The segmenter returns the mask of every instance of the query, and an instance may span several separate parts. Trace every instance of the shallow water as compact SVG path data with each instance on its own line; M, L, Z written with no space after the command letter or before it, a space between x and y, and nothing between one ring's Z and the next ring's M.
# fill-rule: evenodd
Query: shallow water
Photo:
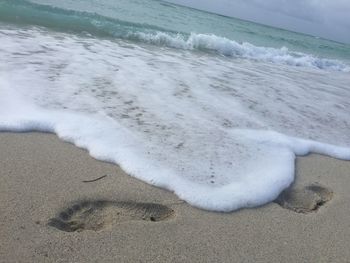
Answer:
M131 175L150 183L173 191L181 198L193 205L210 210L227 211L260 205L272 200L294 180L294 156L315 152L350 160L350 104L350 78L347 54L350 50L347 45L271 28L168 4L160 1L120 1L116 4L109 1L61 1L59 7L52 7L50 1L39 1L35 4L25 1L0 1L0 57L0 129L17 131L36 130L57 133L60 137L88 150L93 157L117 163ZM294 41L279 40L287 36ZM312 48L327 45L324 53L322 48Z

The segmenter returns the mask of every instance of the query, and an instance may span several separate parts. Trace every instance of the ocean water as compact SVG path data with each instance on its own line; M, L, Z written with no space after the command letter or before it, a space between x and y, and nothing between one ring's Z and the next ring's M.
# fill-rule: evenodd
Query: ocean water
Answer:
M231 211L241 208L258 206L273 200L294 181L294 163L296 155L303 155L314 152L350 161L350 45L269 27L154 0L61 0L0 0L0 131L41 131L54 133L64 140L86 149L94 158L119 164L129 174L151 184L168 189L193 206L216 211Z

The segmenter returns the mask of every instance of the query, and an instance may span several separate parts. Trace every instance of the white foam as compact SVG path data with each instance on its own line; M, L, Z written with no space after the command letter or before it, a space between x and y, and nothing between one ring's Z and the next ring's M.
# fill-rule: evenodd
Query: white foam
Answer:
M192 33L187 39L180 35L173 36L163 32L149 33L138 32L136 33L129 33L128 37L139 39L148 43L183 49L191 49L211 50L226 56L244 58L287 65L317 68L322 69L338 71L350 72L350 66L337 60L331 59L319 58L312 55L299 52L294 52L290 51L285 47L280 48L260 47L254 45L247 42L239 43L236 41L214 35Z
M87 150L95 158L116 163L131 175L147 182L173 191L181 198L198 207L218 211L230 211L244 207L251 207L263 204L272 200L294 180L294 155L305 155L311 151L350 160L350 148L315 142L317 140L349 147L350 138L349 101L350 95L348 74L301 69L243 60L234 60L190 52L139 46L129 43L90 39L35 29L25 30L0 29L1 38L0 49L0 130L19 131L35 130L55 133L61 138Z

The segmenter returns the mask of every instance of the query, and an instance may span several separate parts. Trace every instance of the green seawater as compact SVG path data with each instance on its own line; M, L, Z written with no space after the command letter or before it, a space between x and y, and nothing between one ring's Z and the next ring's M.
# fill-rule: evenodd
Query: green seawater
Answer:
M350 45L266 26L229 17L222 16L157 0L64 0L60 1L54 0L0 0L0 22L15 23L23 25L38 25L65 32L88 33L99 37L126 38L131 40L140 41L140 38L131 33L138 33L153 34L161 32L173 37L187 39L191 33L214 35L241 43L247 42L256 46L279 48L285 47L292 51L310 54L323 58L330 58L345 61L350 61ZM161 40L159 44L167 44L165 40Z

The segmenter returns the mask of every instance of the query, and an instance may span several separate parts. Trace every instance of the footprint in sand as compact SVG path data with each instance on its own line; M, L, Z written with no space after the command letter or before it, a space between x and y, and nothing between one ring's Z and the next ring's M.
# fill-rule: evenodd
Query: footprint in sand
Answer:
M331 190L317 184L313 184L300 189L301 188L290 188L282 192L281 195L274 201L282 207L300 213L307 213L316 211L323 205L327 202L332 199L333 193Z
M99 200L93 201L81 201L75 203L61 212L54 218L50 219L48 225L49 225L63 231L70 232L88 230L92 230L97 231L117 223L120 222L132 220L143 220L153 222L165 220L174 215L174 210L164 205L152 203L143 203L123 201L119 202L115 201Z

